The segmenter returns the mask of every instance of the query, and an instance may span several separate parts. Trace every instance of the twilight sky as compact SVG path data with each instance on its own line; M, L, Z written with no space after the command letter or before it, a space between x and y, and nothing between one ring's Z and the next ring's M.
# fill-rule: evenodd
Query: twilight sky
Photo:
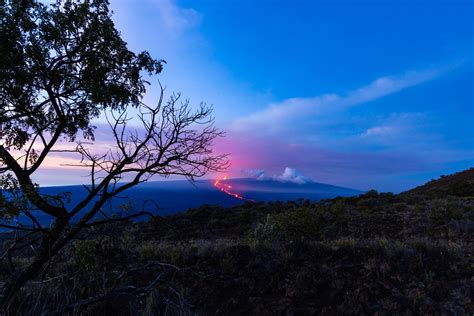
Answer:
M441 175L458 171L474 166L474 116L473 65L474 49L473 2L469 0L401 0L271 1L231 0L227 1L149 0L112 0L113 20L132 50L147 50L156 58L168 61L160 78L168 92L179 91L193 103L206 102L214 105L217 125L228 133L216 146L217 151L231 153L230 176L238 177L259 174L278 177L287 166L299 170L295 175L321 182L357 188L399 192ZM155 99L157 90L152 87L146 99L150 103Z

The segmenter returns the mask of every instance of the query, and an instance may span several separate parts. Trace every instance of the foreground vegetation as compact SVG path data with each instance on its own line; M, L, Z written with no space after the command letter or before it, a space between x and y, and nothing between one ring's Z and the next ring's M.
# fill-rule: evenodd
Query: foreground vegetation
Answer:
M215 206L203 206L178 215L137 223L125 223L87 228L78 239L67 246L42 273L41 277L27 285L11 304L9 311L12 315L68 314L83 315L177 315L200 314L206 315L253 314L257 315L356 314L443 314L472 315L474 308L472 297L474 286L473 236L474 232L474 168L464 173L434 181L423 187L398 195L370 191L361 196L320 201L316 203L302 200L293 202L251 203L228 209ZM36 249L26 248L16 257L3 259L0 275L7 276L13 268L28 264ZM3 248L8 249L12 237L5 233Z

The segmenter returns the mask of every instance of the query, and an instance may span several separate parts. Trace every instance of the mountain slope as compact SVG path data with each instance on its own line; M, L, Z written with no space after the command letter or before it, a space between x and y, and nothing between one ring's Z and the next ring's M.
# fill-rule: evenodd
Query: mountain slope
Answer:
M191 208L196 208L206 204L230 207L242 204L246 201L239 199L222 191L214 186L214 180L198 180L193 183L183 180L176 181L154 181L143 183L126 191L104 207L103 211L108 214L128 215L141 210L145 207L147 211L162 216L170 215L185 211ZM304 184L286 183L271 180L261 181L253 179L242 178L223 180L226 186L231 186L234 193L256 202L287 201L302 199L314 201L341 196L348 196L359 195L361 191L314 182ZM67 186L45 187L40 189L42 194L53 196L67 193L70 197L69 201L65 203L66 208L71 208L82 200L88 192L83 186L76 185L74 186ZM50 216L39 212L35 215L41 224L48 224L53 220ZM30 220L25 216L20 216L18 221L24 224L30 224ZM81 212L77 215L78 219L85 212ZM90 203L91 206L97 199L93 199Z
M448 195L452 195L461 197L464 196L474 196L474 167L451 175L446 176L442 175L439 179L431 181L423 185L407 191L400 194L405 195L415 195L413 194L428 195L434 197L442 197Z
M316 201L327 198L333 198L339 196L351 196L360 194L364 192L358 190L315 182L309 182L301 184L289 182L282 182L271 180L258 180L245 178L227 180L228 184L231 185L234 191L247 198L257 201L285 201L301 199Z
M370 191L361 195L329 199L319 202L301 201L295 202L241 203L233 197L215 189L210 181L196 183L197 189L183 182L169 183L149 183L140 188L142 196L156 197L191 191L206 192L235 200L239 205L228 207L205 205L172 215L139 222L117 223L85 229L75 241L67 245L47 271L44 279L29 283L11 306L12 315L30 315L33 309L38 314L64 314L57 312L64 305L77 307L77 313L86 315L163 315L432 315L474 315L473 290L474 254L474 199L450 194L450 184L470 181L470 171L447 179L436 181L400 195ZM289 191L307 189L312 192L329 188L317 184L299 186L286 183L268 183L273 191L281 190L280 198ZM268 194L265 182L224 180L234 191L246 184L246 193L258 192ZM26 247L12 258L13 265L21 267L35 254L35 249ZM0 269L0 283L11 271L5 263ZM439 189L437 197L431 197L434 188ZM10 244L6 242L0 245L5 251Z

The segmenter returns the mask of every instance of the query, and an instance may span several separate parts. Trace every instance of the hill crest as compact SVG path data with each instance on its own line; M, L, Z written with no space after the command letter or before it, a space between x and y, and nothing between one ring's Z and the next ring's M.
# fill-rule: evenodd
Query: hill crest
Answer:
M412 195L417 194L433 196L455 195L456 196L474 196L474 167L466 170L449 175L443 175L438 179L432 180L422 185L401 193L401 195Z

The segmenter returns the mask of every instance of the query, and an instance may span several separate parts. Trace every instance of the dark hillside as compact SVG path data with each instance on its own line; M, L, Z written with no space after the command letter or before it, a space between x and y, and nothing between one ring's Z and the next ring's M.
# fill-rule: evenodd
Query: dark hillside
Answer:
M468 183L474 179L472 169L398 195L373 191L357 196L322 200L318 202L306 201L244 203L230 208L207 205L191 209L184 213L165 217L158 217L146 222L93 227L84 232L79 239L69 245L43 275L42 279L31 282L11 307L11 315L271 315L470 315L474 312L473 296L474 290L474 197L449 191L453 183ZM23 265L35 251L28 248L10 260L15 265ZM8 272L11 268L5 260L0 268L0 277ZM3 247L8 247L10 241L4 240Z
M462 196L474 196L474 168L470 168L470 169L450 175L446 176L442 175L439 179L431 181L423 185L402 193L402 195L426 195L436 197L442 197L447 195Z

